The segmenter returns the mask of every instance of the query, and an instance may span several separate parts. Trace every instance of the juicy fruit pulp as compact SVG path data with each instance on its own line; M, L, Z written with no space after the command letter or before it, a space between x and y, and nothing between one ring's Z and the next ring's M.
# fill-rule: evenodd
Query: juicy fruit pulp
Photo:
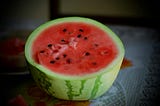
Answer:
M33 57L36 62L44 66L53 71L61 74L76 75L82 75L90 73L96 72L105 67L116 57L118 51L116 47L116 46L112 40L108 35L108 34L99 28L93 25L84 23L82 22L67 22L63 23L51 26L43 31L39 35L35 40L33 44L32 50L33 52Z

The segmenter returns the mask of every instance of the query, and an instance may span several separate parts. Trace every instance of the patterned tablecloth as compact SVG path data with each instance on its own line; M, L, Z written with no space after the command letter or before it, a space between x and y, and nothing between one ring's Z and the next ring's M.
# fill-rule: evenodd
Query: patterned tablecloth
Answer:
M160 69L159 65L160 61L160 34L160 30L158 29L139 27L119 26L111 26L112 29L120 36L124 43L126 50L126 58L127 58L132 61L133 66L129 68L125 69L119 73L119 75L117 79L123 86L126 92L126 96L127 106L160 106L160 102L158 105L158 98L160 98Z

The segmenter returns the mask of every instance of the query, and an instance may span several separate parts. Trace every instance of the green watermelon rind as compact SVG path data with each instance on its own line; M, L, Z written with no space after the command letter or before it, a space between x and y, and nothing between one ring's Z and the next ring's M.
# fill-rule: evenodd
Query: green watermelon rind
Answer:
M40 70L32 65L28 63L28 65L32 75L33 75L33 78L40 88L41 88L50 95L54 96L57 98L67 100L87 100L94 99L100 96L106 92L112 85L117 76L119 71L118 71L120 67L120 63L115 66L112 70L106 73L98 75L98 76L90 78L87 78L79 80L66 80L49 76L45 74Z
M108 71L111 71L113 67L117 64L122 62L124 55L124 47L121 41L116 34L111 31L107 26L102 24L99 22L88 18L80 17L66 17L64 18L60 18L47 22L40 26L32 32L30 36L28 38L25 47L25 55L28 62L33 66L37 68L41 71L45 73L50 76L52 76L56 78L72 80L72 79L76 80L76 79L78 80L86 78L91 78L98 75L102 74ZM118 46L116 43L117 49L118 47L119 52L118 56L106 67L95 73L85 75L81 76L65 75L56 73L50 70L35 62L32 57L31 51L32 43L42 31L48 27L52 26L53 24L57 24L62 23L65 22L83 22L95 25L97 26L106 32L113 40L113 41L118 43Z

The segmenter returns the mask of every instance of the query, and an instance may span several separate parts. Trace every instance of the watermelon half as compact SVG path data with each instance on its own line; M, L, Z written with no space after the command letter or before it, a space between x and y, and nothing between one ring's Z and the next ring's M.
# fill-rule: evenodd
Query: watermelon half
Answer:
M50 21L40 26L31 33L27 40L25 47L25 53L26 59L28 63L29 68L32 75L37 84L49 94L61 99L70 100L83 100L94 99L100 96L106 92L112 85L119 71L124 55L124 48L122 43L120 39L107 27L99 22L88 18L78 17L64 17L66 18L61 18Z

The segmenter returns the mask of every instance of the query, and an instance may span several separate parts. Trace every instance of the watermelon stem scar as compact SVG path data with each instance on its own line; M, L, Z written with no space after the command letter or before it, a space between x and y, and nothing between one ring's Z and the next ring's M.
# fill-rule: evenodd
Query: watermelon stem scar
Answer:
M94 20L88 18L76 17L67 17L65 18L61 18L50 21L40 26L31 33L27 40L25 47L25 54L28 65L31 73L37 84L49 94L58 98L68 100L84 100L93 99L98 97L105 93L112 85L112 84L116 78L120 68L124 55L124 48L122 43L118 36L114 33L105 25ZM44 74L43 78L41 74Z

